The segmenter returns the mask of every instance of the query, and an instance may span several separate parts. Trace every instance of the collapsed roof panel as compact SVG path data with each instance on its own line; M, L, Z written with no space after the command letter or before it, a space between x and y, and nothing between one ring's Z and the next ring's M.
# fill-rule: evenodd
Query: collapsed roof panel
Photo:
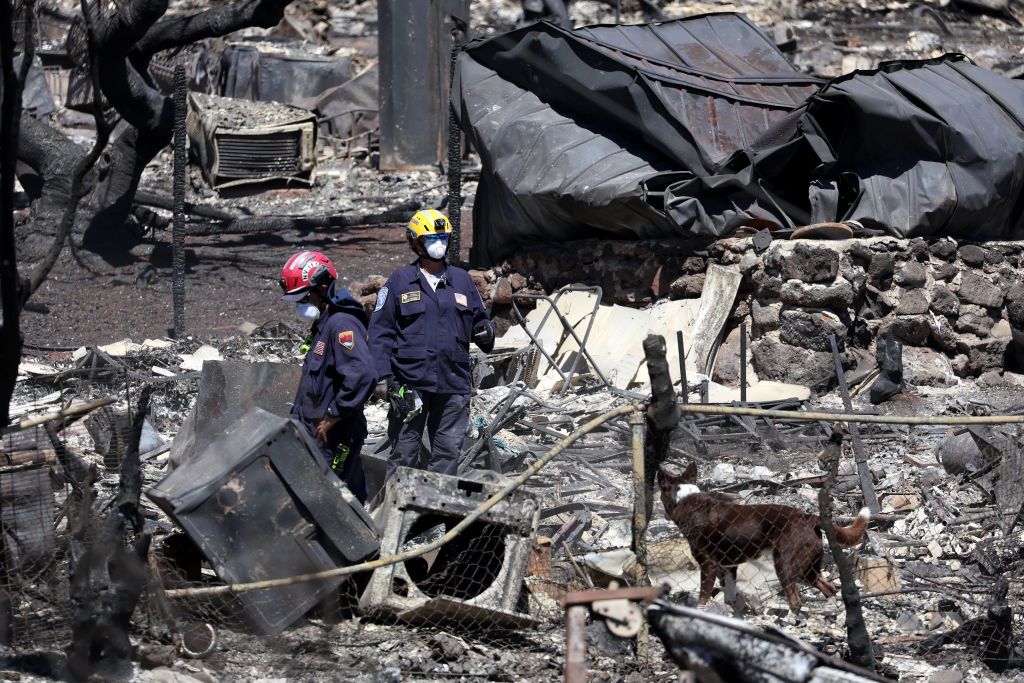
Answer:
M756 218L782 226L790 223L856 221L865 227L901 237L954 236L972 239L1019 239L1024 233L1024 217L1018 207L1024 192L1024 84L977 67L958 54L933 60L892 62L872 71L858 72L833 80L776 130L770 143L765 138L732 160L729 173L683 180L666 188L664 202L676 226L706 235L723 236Z
M865 228L904 237L946 235L980 239L1019 239L1024 218L1018 207L1024 185L1024 84L979 68L959 54L922 62L892 62L872 71L855 72L824 84L796 73L773 43L740 14L716 14L646 26L600 26L568 31L543 22L469 45L461 56L453 96L461 122L481 156L483 167L474 210L474 263L490 263L509 257L521 243L540 240L559 241L597 236L631 238L694 235L724 237L742 226L782 228L821 222L855 221Z
M728 13L692 16L684 20L642 25L600 25L581 28L575 32L578 36L589 38L606 47L639 56L646 61L658 61L681 67L688 67L723 76L743 76L755 73L792 75L795 71L789 61L744 15Z
M601 234L635 238L679 232L671 220L660 211L656 192L684 173L704 177L786 115L819 86L817 79L798 75L766 37L739 14L721 14L637 27L595 27L570 32L545 22L471 44L460 57L453 97L462 123L482 157L484 167L476 206L474 260L485 261L506 257L518 243L536 237L561 240ZM632 51L639 44L664 48L653 55Z

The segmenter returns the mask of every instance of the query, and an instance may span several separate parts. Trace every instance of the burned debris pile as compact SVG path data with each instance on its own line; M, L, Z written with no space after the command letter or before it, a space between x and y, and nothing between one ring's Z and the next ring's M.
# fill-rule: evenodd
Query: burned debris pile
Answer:
M811 10L758 3L721 14L721 6L642 2L422 2L407 16L396 2L252 0L229 26L271 25L223 40L219 23L187 36L164 33L205 3L177 0L156 26L117 26L118 4L94 5L99 32L91 44L85 20L55 9L25 108L25 172L17 201L22 234L48 237L62 211L51 198L85 154L78 142L105 139L105 119L84 117L96 91L126 93L85 69L89 45L133 68L152 108L105 97L99 104L123 118L88 185L72 246L90 228L131 223L147 259L127 289L158 289L170 210L185 208L189 269L207 264L224 288L257 294L215 311L217 334L68 347L34 333L18 370L9 426L0 433L0 653L6 674L169 680L263 678L574 680L589 669L608 681L671 680L687 669L693 680L1004 680L1024 668L1024 405L1024 248L1019 238L1021 91L1003 44L973 62L958 54L944 17L970 5L838 9L831 0L813 0ZM386 401L366 403L365 504L346 487L312 435L290 416L305 335L290 323L235 324L268 317L277 247L325 248L367 314L376 309L388 261L409 258L400 226L391 244L364 227L401 222L424 205L444 208L453 225L473 217L472 280L501 331L492 351L473 351L469 426L454 475L403 467L386 479L391 443ZM175 74L187 72L191 175L187 196L170 197L167 114ZM908 50L896 55L839 28L850 16L875 20L873 37L912 32ZM573 26L568 17L678 16L642 25ZM88 336L126 327L105 309ZM39 139L54 140L60 169L37 153ZM225 304L199 279L190 296ZM990 17L961 31L983 42ZM830 31L791 15L834 19ZM544 15L557 22L513 26L520 18ZM460 206L461 181L476 198Z

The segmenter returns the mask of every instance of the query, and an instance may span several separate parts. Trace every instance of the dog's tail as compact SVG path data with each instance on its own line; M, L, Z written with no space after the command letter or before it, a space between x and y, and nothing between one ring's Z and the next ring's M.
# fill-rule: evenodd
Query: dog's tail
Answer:
M835 526L834 529L838 542L845 546L851 546L859 542L865 533L870 516L870 511L867 507L863 507L859 512L857 517L851 525L843 527Z

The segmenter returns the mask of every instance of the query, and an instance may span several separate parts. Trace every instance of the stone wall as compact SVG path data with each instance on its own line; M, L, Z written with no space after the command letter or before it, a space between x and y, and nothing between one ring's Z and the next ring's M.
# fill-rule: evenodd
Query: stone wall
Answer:
M788 240L763 241L757 237L706 242L682 241L585 241L522 251L502 267L482 277L482 292L497 304L507 303L515 290L536 287L551 290L573 281L603 286L605 302L642 307L663 296L674 299L700 296L707 264L716 263L738 267L744 279L726 330L727 335L744 320L750 322L753 367L761 378L802 383L823 390L833 382L834 370L828 336L835 333L847 364L872 359L875 338L889 334L904 344L904 364L911 384L949 385L962 378L1019 366L1018 350L1024 343L1024 280L1021 276L1024 243L959 244L949 238L900 240L886 237L840 241Z

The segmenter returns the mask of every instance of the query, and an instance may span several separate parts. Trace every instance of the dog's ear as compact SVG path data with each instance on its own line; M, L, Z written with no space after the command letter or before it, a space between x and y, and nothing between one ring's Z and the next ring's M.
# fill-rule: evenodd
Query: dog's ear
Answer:
M697 481L699 473L695 462L691 460L689 464L682 473L681 483L695 484Z
M683 479L683 472L679 467L673 463L664 463L658 468L657 478L660 488L666 491L673 490Z

